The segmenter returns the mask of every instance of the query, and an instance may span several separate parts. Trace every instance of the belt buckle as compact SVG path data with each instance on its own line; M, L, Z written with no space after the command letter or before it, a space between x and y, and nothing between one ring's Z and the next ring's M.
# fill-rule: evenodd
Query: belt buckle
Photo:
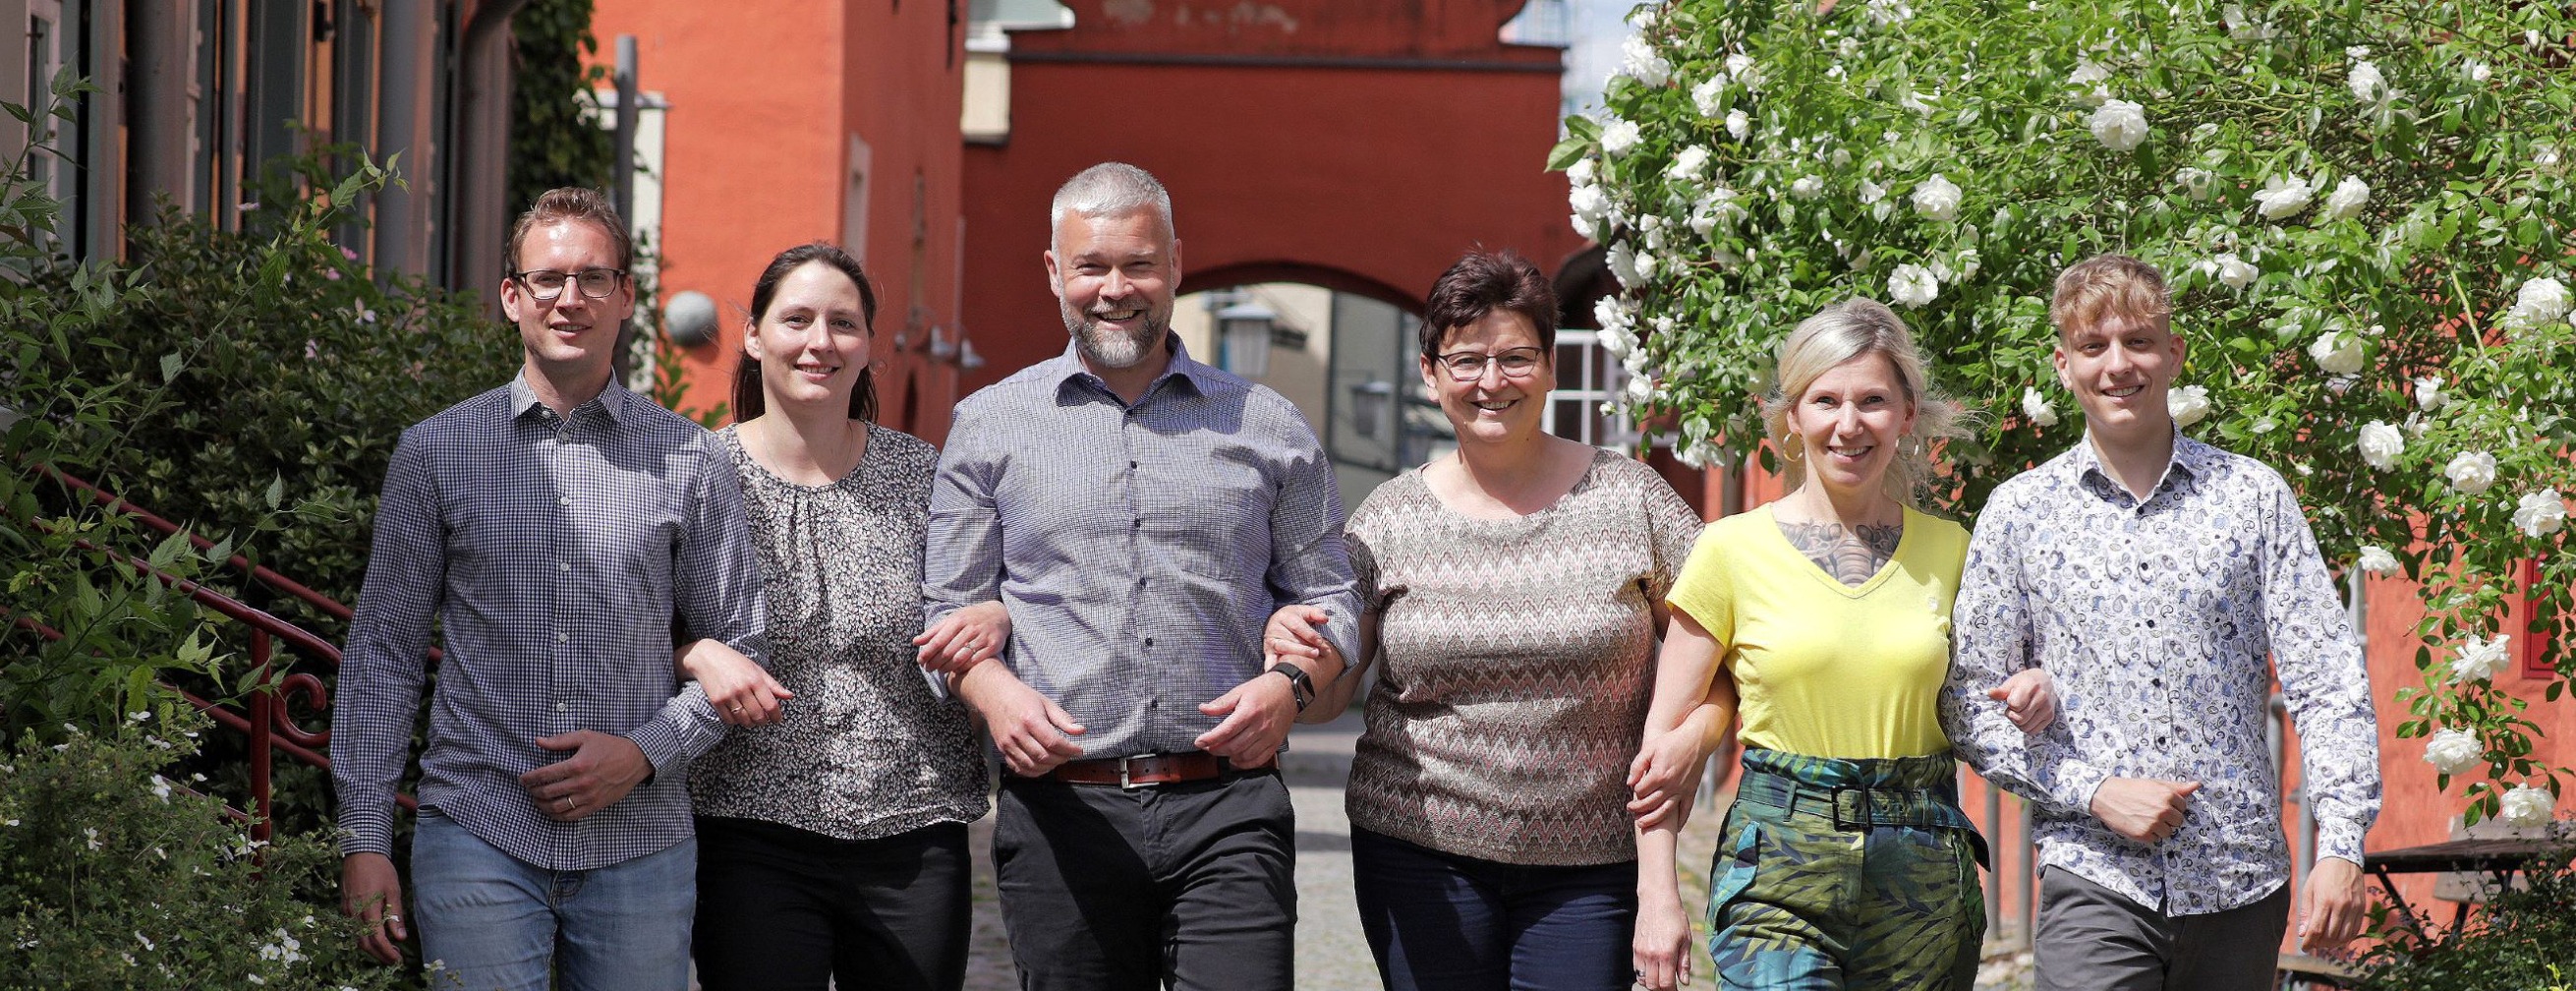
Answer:
M1833 786L1829 793L1830 815L1835 829L1844 831L1865 830L1874 824L1874 810L1871 806L1870 799L1871 787L1864 786ZM1844 795L1853 793L1858 795L1856 818L1845 818Z
M1122 790L1131 790L1142 786L1132 783L1131 766L1136 757L1132 756L1118 758L1119 786Z

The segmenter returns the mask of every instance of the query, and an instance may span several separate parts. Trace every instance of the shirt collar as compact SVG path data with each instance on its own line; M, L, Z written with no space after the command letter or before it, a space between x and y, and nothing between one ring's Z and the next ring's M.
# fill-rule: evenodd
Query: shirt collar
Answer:
M1167 332L1166 342L1170 356L1169 365L1148 387L1140 397L1139 404L1151 397L1167 383L1187 388L1201 395L1207 395L1219 384L1223 371L1193 360L1179 334ZM1077 343L1069 341L1066 349L1058 359L1061 364L1056 373L1058 394L1074 382L1082 382L1107 395L1115 395L1101 378L1089 370L1082 360Z
M576 418L586 409L596 409L613 424L622 423L631 413L630 405L635 399L634 394L622 386L612 374L603 391L592 400L574 408L566 419ZM543 404L527 380L527 373L523 367L510 383L508 412L512 421L516 421Z
M2172 453L2167 467L2151 490L2136 497L2142 503L2178 482L2177 476L2195 479L2207 477L2214 449L2181 433L2178 425L2174 427ZM2069 465L2078 484L2094 483L2104 493L2123 491L2123 487L2104 470L2089 430L2071 453Z

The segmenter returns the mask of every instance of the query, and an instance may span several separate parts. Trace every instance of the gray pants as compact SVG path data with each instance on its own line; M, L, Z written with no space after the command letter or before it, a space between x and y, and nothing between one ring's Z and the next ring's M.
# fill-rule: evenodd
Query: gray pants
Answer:
M2291 893L2286 885L2255 903L2218 913L2172 917L2060 868L2050 867L2043 872L2035 946L2038 991L2259 991L2273 985L2280 943L2287 929Z

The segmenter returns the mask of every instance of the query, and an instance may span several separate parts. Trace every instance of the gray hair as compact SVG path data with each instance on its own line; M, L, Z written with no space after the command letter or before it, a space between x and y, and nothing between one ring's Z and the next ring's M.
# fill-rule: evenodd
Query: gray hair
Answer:
M1773 445L1785 454L1790 451L1789 411L1817 379L1841 363L1869 354L1883 355L1897 374L1906 397L1916 408L1915 418L1884 478L1885 492L1910 507L1935 474L1929 446L1936 440L1967 435L1964 409L1938 392L1929 380L1928 365L1903 322L1888 306L1861 296L1828 307L1800 323L1777 347L1773 381L1760 403L1765 427ZM1804 482L1803 459L1787 459L1781 477L1790 491Z
M1078 214L1087 218L1123 215L1150 207L1163 223L1166 234L1174 232L1169 194L1160 182L1143 169L1120 162L1105 162L1087 168L1066 181L1054 194L1050 214L1050 245L1053 241L1053 233L1069 215Z

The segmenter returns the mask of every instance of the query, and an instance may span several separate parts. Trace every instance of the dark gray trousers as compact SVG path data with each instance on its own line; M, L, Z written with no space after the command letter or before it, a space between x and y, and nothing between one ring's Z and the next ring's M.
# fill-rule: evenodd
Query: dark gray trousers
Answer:
M2255 903L2218 913L2171 917L2063 869L2050 866L2042 876L2035 948L2038 991L2261 991L2272 986L2292 898L2287 884Z
M1293 813L1287 788L1275 770L1197 782L1125 789L1006 776L999 795L993 853L1002 911L1024 991L1290 991L1296 892L1293 881Z

